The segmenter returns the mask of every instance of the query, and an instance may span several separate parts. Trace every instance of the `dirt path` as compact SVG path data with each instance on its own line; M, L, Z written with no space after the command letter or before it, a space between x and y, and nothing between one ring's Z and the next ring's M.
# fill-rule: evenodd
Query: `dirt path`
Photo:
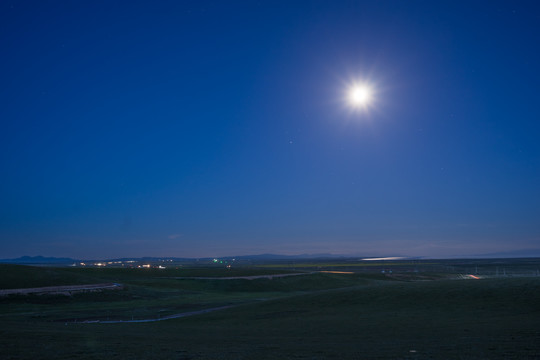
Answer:
M264 278L269 279L286 277L293 276L308 275L316 272L305 272L303 273L292 273L284 274L262 275L247 276L225 277L167 277L167 279L181 279L204 280L231 280L242 279L249 280L262 279Z
M100 320L92 320L84 321L81 323L99 323L103 324L126 323L142 323L162 321L190 316L202 314L234 307L240 305L228 305L224 306L194 311L175 314L162 317L158 318L149 319L131 320L108 320L104 321Z
M123 285L116 283L101 283L99 284L73 285L65 286L55 286L32 288L8 289L0 290L0 296L17 295L24 295L35 294L39 295L50 294L65 294L69 295L73 293L82 292L88 292L106 290L118 290L123 289Z
M242 305L246 303L242 304L230 305L199 310L169 315L158 318L134 320L86 320L79 323L98 323L103 324L126 323L142 323L162 321L190 316L198 315L230 308ZM307 272L303 273L294 273L282 274L264 275L248 276L226 277L166 277L166 279L183 279L226 280L244 279L247 280L262 279L264 278L269 279L286 277L290 276L307 275L315 273L316 272ZM270 299L265 299L261 301L266 301Z

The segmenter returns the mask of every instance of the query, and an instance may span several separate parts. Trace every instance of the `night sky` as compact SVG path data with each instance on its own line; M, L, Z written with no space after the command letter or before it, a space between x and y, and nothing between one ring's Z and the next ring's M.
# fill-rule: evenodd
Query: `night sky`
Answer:
M203 1L1 1L0 10L0 258L32 255L107 258L127 256L201 257L269 253L287 254L324 253L375 256L420 256L443 257L540 249L540 1ZM372 89L372 101L364 107L352 107L347 99L349 87L362 82Z

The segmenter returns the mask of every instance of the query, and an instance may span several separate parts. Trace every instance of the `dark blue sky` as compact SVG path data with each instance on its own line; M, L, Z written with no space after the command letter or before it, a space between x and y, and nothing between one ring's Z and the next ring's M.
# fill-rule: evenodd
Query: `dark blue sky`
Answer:
M35 255L108 258L123 256L218 256L263 253L327 253L369 255L451 256L540 249L540 3L513 1L194 1L3 1L0 6L0 258ZM346 90L355 81L368 82L375 91L373 104L363 111L352 111L344 99Z

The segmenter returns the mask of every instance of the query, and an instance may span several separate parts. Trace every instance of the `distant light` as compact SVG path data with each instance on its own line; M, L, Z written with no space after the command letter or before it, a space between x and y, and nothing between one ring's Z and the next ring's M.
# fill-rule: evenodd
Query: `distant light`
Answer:
M404 259L404 257L383 257L379 258L364 258L360 260L369 261L374 261L391 260L397 260Z

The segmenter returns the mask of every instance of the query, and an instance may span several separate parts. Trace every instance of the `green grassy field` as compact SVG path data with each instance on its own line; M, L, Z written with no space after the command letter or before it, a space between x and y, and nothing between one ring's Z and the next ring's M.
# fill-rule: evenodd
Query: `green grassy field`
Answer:
M216 268L200 268L159 271L143 269L41 268L2 265L1 288L11 288L22 281L29 286L39 286L109 282L125 283L125 290L78 294L71 296L12 296L0 299L0 359L325 359L539 359L540 353L540 277L501 277L478 280L448 280L438 274L420 273L399 278L376 273L335 274L331 273L318 273L280 278L247 280L177 279L173 277L222 276L241 276L277 273L276 269L244 267L233 271ZM82 323L85 321L108 320L155 319L173 314L216 307L234 304L228 309L177 319L143 323ZM441 279L433 281L405 281L419 278Z

